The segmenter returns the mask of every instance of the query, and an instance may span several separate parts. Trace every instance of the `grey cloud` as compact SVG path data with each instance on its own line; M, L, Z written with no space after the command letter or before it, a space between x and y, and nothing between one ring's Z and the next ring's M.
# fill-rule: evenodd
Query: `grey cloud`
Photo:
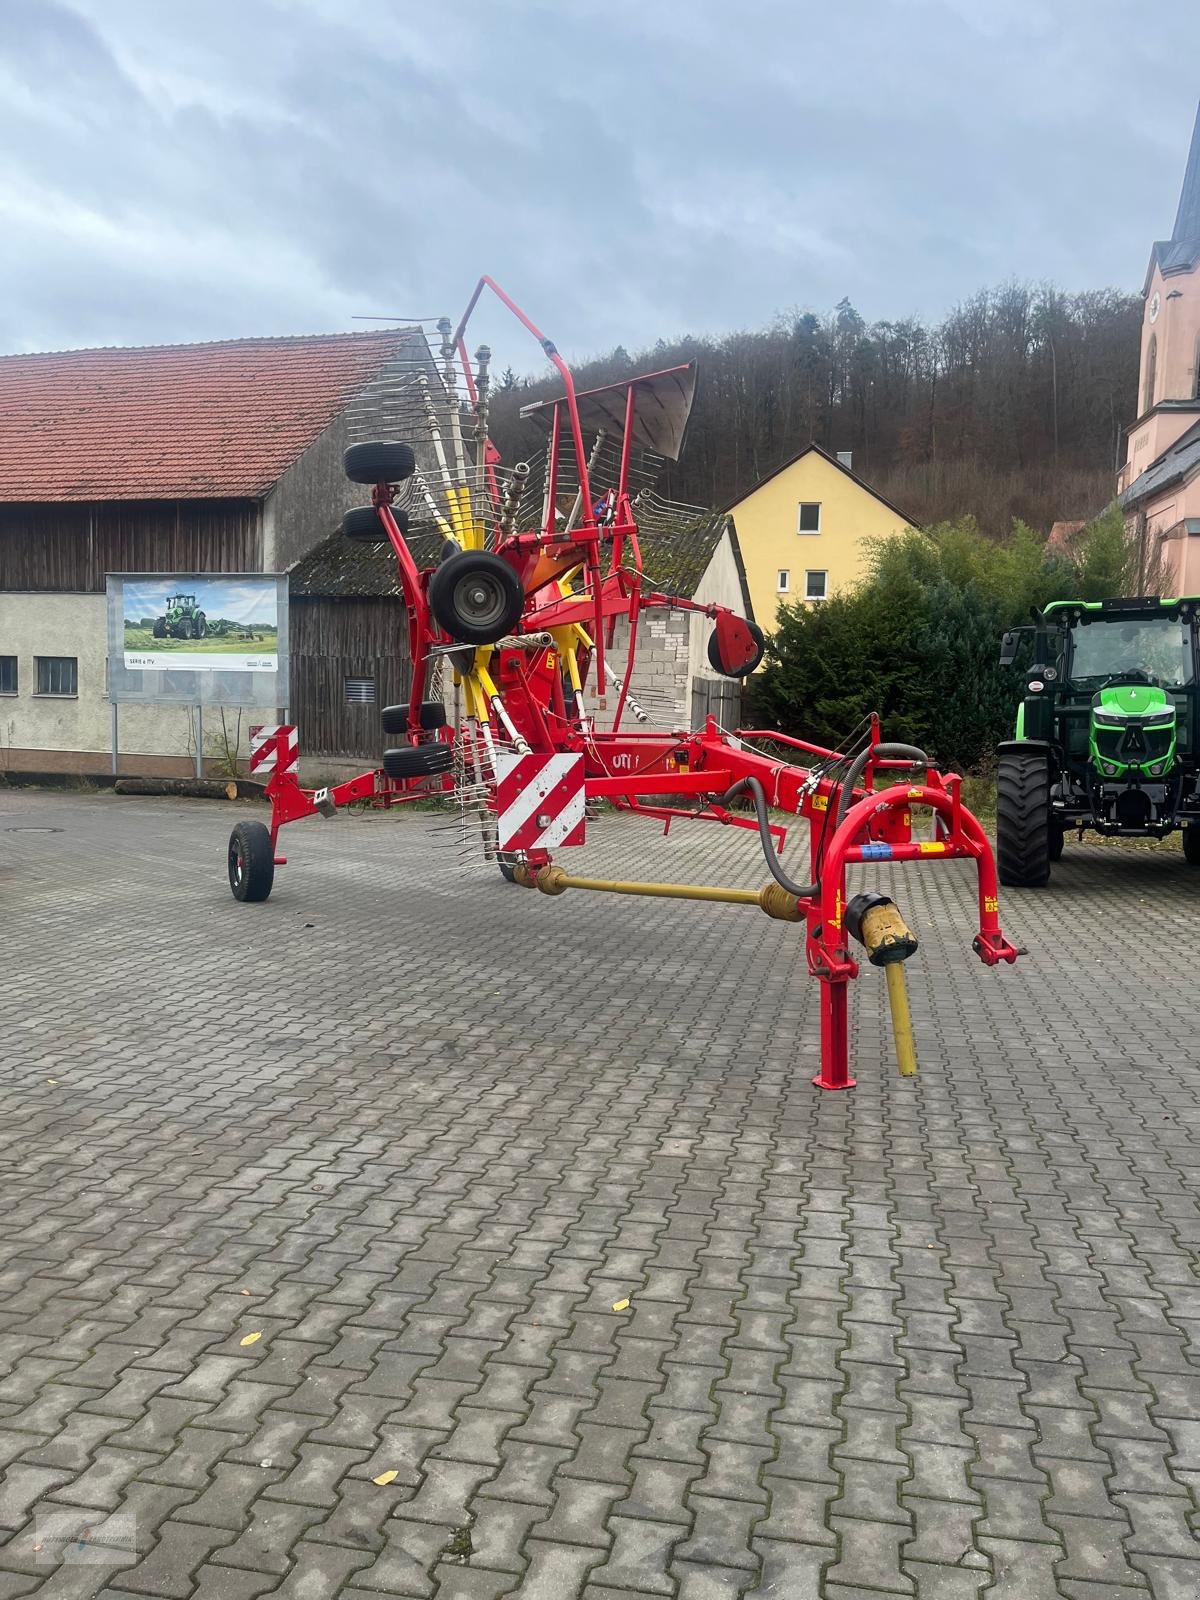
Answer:
M191 7L148 0L6 0L0 7L0 136L10 157L0 178L0 349L325 330L350 325L353 312L454 314L480 271L492 271L566 348L580 354L675 333L754 325L793 305L825 310L847 293L868 317L939 313L981 284L1010 277L1053 278L1066 286L1139 285L1150 240L1169 230L1197 93L1200 13L1181 11L1159 30L1110 0L844 0L837 8L804 0L488 0L359 0L213 0ZM485 328L503 359L536 366L536 352L494 321Z

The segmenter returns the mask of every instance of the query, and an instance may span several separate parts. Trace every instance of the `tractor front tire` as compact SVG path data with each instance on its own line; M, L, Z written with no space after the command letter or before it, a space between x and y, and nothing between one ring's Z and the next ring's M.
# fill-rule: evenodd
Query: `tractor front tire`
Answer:
M344 451L343 462L345 474L350 480L362 484L374 485L382 483L394 484L407 480L415 470L415 454L410 444L394 441L376 441L351 445Z
M207 630L207 621L204 613L198 613L195 624L195 638L202 639L206 636Z
M453 554L436 568L429 581L427 591L429 607L440 626L456 641L478 645L492 644L512 632L521 618L525 598L522 583L514 569L500 557L490 552L468 549Z
M152 629L152 634L154 638L164 638L167 634L167 629L165 619L157 619L153 622Z
M274 850L269 829L262 822L250 821L237 823L230 836L227 861L230 886L235 899L244 902L264 902L272 890L274 872Z
M178 625L178 633L180 638L187 640L193 638L193 625L191 619L184 617Z
M1191 866L1200 867L1200 825L1194 824L1186 826L1182 829L1182 843L1185 860Z
M1049 881L1051 858L1050 776L1048 763L1041 754L1018 750L1000 753L997 780L997 860L1000 884L1010 887L1042 887Z
M454 761L451 748L447 743L437 743L402 747L386 750L383 760L383 769L388 777L398 780L404 780L436 775L450 770Z

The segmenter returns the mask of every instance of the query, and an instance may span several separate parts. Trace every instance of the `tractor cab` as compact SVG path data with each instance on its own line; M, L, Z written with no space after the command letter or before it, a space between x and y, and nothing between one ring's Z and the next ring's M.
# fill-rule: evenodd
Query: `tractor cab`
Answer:
M1027 886L1045 883L1068 830L1160 836L1182 827L1186 859L1200 861L1200 654L1197 623L1200 598L1136 598L1089 602L1053 602L1037 617L1034 626L1005 634L1000 660L1009 666L1026 654L1025 691L1017 712L1015 738L1000 747L997 824L1002 881Z

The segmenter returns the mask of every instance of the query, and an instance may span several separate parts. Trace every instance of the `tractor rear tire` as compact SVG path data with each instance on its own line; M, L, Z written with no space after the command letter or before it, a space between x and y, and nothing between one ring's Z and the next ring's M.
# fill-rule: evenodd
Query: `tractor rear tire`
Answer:
M374 506L353 508L345 513L342 520L342 533L345 538L356 541L374 544L387 543L387 536ZM392 507L392 514L401 534L407 534L409 527L409 518L405 511Z
M1047 759L1035 753L1017 751L1001 753L999 760L997 782L997 860L1000 884L1011 887L1042 887L1049 881L1051 857L1050 780Z
M445 705L440 701L426 701L421 703L419 711L419 726L426 731L435 731L446 725L447 719ZM384 732L390 734L403 734L407 732L409 711L408 704L384 707L381 713L381 721Z
M383 760L383 768L386 774L393 779L402 780L436 775L450 770L454 759L449 744L439 743L403 747L386 750Z
M520 620L525 598L522 583L514 569L500 557L489 552L471 549L458 552L441 563L430 578L427 591L429 607L440 626L455 640L475 645L492 644L512 631Z
M378 441L351 445L344 452L343 465L346 476L353 481L362 484L399 483L410 477L416 468L415 454L410 444L394 441Z
M1182 829L1182 843L1185 860L1191 866L1200 867L1200 825L1194 824L1186 826Z
M274 851L269 829L262 822L250 821L237 823L230 836L227 861L230 886L235 899L244 902L264 902L272 890L274 872Z

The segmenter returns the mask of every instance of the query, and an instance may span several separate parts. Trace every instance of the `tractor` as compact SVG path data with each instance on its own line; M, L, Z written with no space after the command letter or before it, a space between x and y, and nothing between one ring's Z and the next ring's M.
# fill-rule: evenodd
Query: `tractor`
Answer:
M207 620L204 612L198 608L195 594L179 594L167 597L165 614L154 621L152 631L155 638L203 639L207 631Z
M1200 596L1117 598L1097 602L1057 601L1034 613L1033 624L1004 633L999 662L1010 667L1021 657L1028 663L1014 738L999 745L997 785L997 853L1001 884L1019 887L1045 886L1069 831L1090 829L1102 835L1162 837L1179 828L1186 862L1200 867Z

